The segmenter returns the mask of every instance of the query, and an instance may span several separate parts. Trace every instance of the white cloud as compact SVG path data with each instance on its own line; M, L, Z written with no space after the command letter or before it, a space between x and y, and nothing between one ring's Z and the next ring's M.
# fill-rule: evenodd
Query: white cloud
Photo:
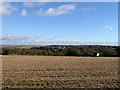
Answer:
M5 44L21 44L30 43L31 39L31 37L29 36L20 36L12 35L8 35L2 38L2 43Z
M11 3L5 2L7 3L3 3L1 4L0 2L0 15L11 15L13 13L11 12L18 11L18 9L10 4Z
M40 8L40 10L35 13L38 15L45 15L45 13L44 13L42 8Z
M21 13L22 16L26 16L27 14L26 10L24 8Z
M107 25L103 28L111 30L114 28L112 27L108 25Z
M31 2L24 2L23 5L25 7L33 7L35 4Z
M72 13L70 12L75 9L75 5L61 5L60 7L54 8L49 8L47 11L43 12L43 9L41 9L35 13L37 13L37 15L42 15L55 16L64 14L68 13Z
M94 7L86 7L81 9L84 11L96 11L98 9Z
M6 35L8 36L4 36L2 39L3 44L7 44L20 45L54 45L54 44L58 45L62 44L67 45L116 45L119 43L116 41L90 41L76 40L59 40L49 39L45 39L37 38L29 36L22 36L10 35Z
M110 31L111 30L114 28L110 27Z
M106 24L105 28L109 28L111 26L107 25Z
M33 7L40 6L44 5L45 2L24 2L23 5L23 7L32 8Z

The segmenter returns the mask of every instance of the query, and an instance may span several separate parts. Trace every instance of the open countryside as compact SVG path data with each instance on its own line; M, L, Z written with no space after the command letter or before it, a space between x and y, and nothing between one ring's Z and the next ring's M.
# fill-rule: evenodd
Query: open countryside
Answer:
M23 90L27 88L30 89L42 88L45 89L61 89L66 88L66 89L70 88L74 89L75 88L79 90L81 88L99 88L103 89L118 88L120 87L119 70L119 65L120 47L118 44L118 15L119 17L118 10L119 6L120 6L118 2L75 2L77 1L69 2L60 2L59 0L52 2L46 2L49 0L45 0L45 2L29 2L30 0L27 2L4 2L0 4L0 16L2 16L2 26L1 24L2 29L0 47L0 53L2 65L2 88L14 90L12 89L14 88Z

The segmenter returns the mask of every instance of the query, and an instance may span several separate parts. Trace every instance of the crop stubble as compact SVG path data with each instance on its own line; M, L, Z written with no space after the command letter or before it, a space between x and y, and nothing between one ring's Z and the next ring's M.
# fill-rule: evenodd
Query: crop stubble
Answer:
M40 88L45 88L43 87L52 88L64 88L62 87L69 88L93 88L102 87L117 88L119 83L118 80L118 58L116 57L74 57L56 56L3 56L2 64L3 66L2 67L3 73L2 71L3 83L3 87L13 88L17 87L24 88L24 87L31 88L35 88L33 87Z

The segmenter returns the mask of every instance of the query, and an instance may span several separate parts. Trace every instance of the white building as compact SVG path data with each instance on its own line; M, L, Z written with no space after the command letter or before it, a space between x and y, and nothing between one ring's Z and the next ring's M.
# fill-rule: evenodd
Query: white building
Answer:
M96 56L100 56L100 54L98 52Z

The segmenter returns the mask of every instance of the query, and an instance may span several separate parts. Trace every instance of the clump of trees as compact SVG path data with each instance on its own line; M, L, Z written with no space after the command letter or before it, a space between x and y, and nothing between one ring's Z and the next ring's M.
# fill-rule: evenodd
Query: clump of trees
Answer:
M108 57L116 57L120 55L119 52L120 54L120 47L116 46L103 46L91 45L75 46L64 46L56 45L54 46L44 46L27 48L20 48L14 47L10 48L6 47L2 48L2 52L0 52L3 55L36 55L51 56L92 56L92 57L97 55L98 52L101 55L99 56Z
M82 56L82 54L80 50L72 48L73 49L68 49L66 50L66 54L64 55L69 56Z

